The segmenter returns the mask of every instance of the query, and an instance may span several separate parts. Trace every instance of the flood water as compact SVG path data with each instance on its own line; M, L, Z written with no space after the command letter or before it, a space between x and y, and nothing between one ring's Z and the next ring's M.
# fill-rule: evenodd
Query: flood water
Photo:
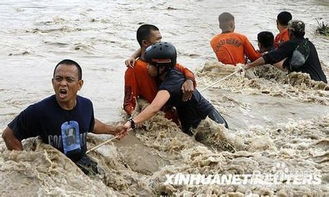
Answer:
M192 140L180 133L175 136L176 127L170 126L167 134L162 129L166 126L161 118L154 121L161 132L153 128L147 133L136 134L123 141L106 146L93 155L109 172L101 181L86 177L73 166L67 167L73 170L66 175L70 178L63 178L68 161L50 148L40 145L38 150L21 153L11 153L5 150L4 142L0 139L0 150L1 158L0 177L4 180L0 194L7 197L13 188L6 185L16 182L14 186L23 188L16 195L21 196L28 191L33 195L83 195L78 189L60 184L64 179L69 183L76 183L78 188L85 184L98 185L85 190L86 194L94 195L97 190L105 196L120 195L141 195L150 196L165 192L176 195L211 194L218 195L230 192L246 194L247 190L259 195L263 194L289 196L298 196L302 194L312 196L329 196L329 177L327 156L328 152L329 112L329 92L321 86L312 84L301 76L291 76L287 81L284 73L281 78L274 80L264 76L253 78L241 76L234 76L215 87L202 92L220 111L230 124L230 131L225 131L244 141L231 141L237 148L237 153L219 152ZM329 0L276 0L272 1L264 0L233 1L209 0L152 1L130 0L74 0L70 1L58 0L2 0L0 4L0 128L4 128L18 113L29 105L46 97L53 93L51 82L53 68L60 60L69 58L75 60L82 66L84 83L80 95L90 98L93 102L96 117L105 122L120 121L122 117L124 62L139 46L136 40L136 31L140 24L149 23L158 26L165 41L173 42L178 51L178 62L198 74L198 87L202 88L224 76L214 68L216 60L209 43L211 37L220 32L217 19L218 15L225 11L235 15L236 31L246 35L257 49L257 33L266 30L277 34L276 21L277 14L284 10L291 12L294 19L303 20L306 24L306 36L315 44L327 78L329 74L329 38L315 34L317 20L329 23ZM278 162L284 162L292 169L312 169L322 173L322 182L320 186L284 186L262 187L256 186L244 188L239 187L215 188L162 187L160 177L169 172L196 172L203 173L216 171L227 172L234 168L238 171L245 165L248 172L257 169L265 171ZM37 169L32 165L48 161L43 152L50 154L51 166L56 162L56 176L43 172L50 168L46 163ZM212 155L218 159L212 167L206 169L199 163ZM174 145L165 140L187 138L185 143L178 140ZM90 146L102 141L91 135ZM211 68L200 71L206 63ZM113 180L107 177L115 175L119 178ZM131 166L129 170L124 169L125 163ZM199 159L191 158L195 154L200 155ZM136 157L145 159L142 164ZM28 177L32 178L32 182L25 187L29 181ZM163 141L158 141L159 135L163 137ZM270 75L277 71L269 70ZM79 184L72 177L77 177ZM235 71L228 69L228 73Z

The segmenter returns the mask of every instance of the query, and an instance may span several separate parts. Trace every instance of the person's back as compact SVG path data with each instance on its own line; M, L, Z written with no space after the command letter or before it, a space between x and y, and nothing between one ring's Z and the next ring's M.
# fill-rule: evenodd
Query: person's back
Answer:
M317 51L313 43L306 38L300 39L297 38L290 40L285 43L281 44L284 45L281 47L290 49L287 53L288 57L286 61L284 62L283 67L288 69L291 72L296 71L294 72L299 72L308 73L313 80L318 81L322 81L326 83L327 83L327 80L325 75L321 67L321 63L320 63ZM300 67L295 67L291 65L291 61L293 57L294 52L297 47L302 45L305 43L306 45L309 49L308 57L303 65L299 66Z
M274 45L277 49L279 46L279 45L289 40L290 39L289 37L288 28L287 30L288 23L291 19L292 21L292 17L291 13L287 12L288 11L283 11L278 14L276 22L277 22L277 29L279 30L279 34L276 35L274 42Z
M235 26L234 20L234 16L229 13L223 12L218 18L220 26L222 33L215 36L211 39L210 44L212 48L215 53L218 60L219 61L225 64L230 64L235 65L239 63L245 64L247 60L246 57L253 61L260 57L260 55L254 48L247 38L247 37L241 34L234 32Z
M194 91L191 99L187 101L182 101L182 94L181 87L185 80L184 75L176 69L174 68L169 70L165 78L161 83L159 87L159 91L162 90L167 90L170 94L170 98L167 103L171 105L176 107L179 119L182 125L183 131L185 130L185 127L189 127L191 124L194 128L199 124L201 120L206 118L209 113L214 109L213 105L208 102L199 92L196 88Z

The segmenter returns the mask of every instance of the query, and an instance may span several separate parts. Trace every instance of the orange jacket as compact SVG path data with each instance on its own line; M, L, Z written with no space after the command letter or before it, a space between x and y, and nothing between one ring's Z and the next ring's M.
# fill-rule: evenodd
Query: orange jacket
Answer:
M253 61L260 57L262 55L258 52L257 52L249 41L247 37L241 34L240 34L232 32L230 33L222 33L215 36L211 39L210 44L217 57L218 61L219 61L225 64L231 64L235 65L239 63L245 64L247 60L246 56L252 61Z
M135 109L136 105L136 101L139 96L145 99L150 103L152 102L156 95L158 90L158 87L154 78L153 78L148 74L147 67L148 63L145 62L140 59L138 59L135 63L133 68L130 67L126 70L125 75L124 99L124 105L123 103L124 110L128 113L126 114L131 114L134 109ZM176 69L180 70L184 74L186 78L191 79L195 82L194 74L186 68L176 63Z
M275 49L276 48L278 48L280 44L289 40L290 40L288 30L287 28L283 30L283 31L276 35L274 42Z

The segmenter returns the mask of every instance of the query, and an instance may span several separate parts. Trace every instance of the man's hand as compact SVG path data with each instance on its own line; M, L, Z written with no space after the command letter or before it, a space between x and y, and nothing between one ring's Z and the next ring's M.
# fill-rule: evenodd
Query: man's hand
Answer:
M243 76L244 76L246 71L246 66L248 65L238 64L237 64L235 68L235 72Z
M126 61L125 59L125 64L128 68L129 67L133 68L135 63L135 61L136 59L132 57L128 58Z
M183 84L181 89L183 93L182 100L183 101L185 102L191 99L193 94L194 88L195 90L193 82L191 79L187 79Z
M118 125L117 125L113 128L112 128L110 132L112 132L110 133L114 135L119 139L123 138L128 132L127 131L127 130L124 125L120 124Z

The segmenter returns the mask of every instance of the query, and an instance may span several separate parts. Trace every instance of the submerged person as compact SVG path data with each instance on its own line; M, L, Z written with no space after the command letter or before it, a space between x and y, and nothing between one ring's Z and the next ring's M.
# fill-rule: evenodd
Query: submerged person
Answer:
M215 36L211 39L210 44L212 48L215 53L218 60L219 61L225 64L230 64L235 65L239 63L243 64L247 63L247 58L252 61L254 61L262 55L256 51L246 36L234 32L235 26L234 16L229 13L225 12L220 14L218 18L219 22L219 26L222 31L223 32Z
M278 49L273 50L270 52L264 55L255 61L245 66L245 69L265 64L276 64L281 68L286 69L290 72L297 72L308 73L310 76L310 78L316 81L322 81L327 83L326 77L322 69L316 49L312 42L311 42L306 38L304 38L305 32L305 25L303 21L297 20L293 20L289 22L288 29L290 40L285 42L280 45Z
M292 16L290 12L285 11L281 11L277 16L276 25L277 23L277 29L279 30L279 34L277 34L275 38L274 43L275 48L278 48L280 44L281 44L289 40L290 38L289 39L288 27L287 29L289 21L293 20L292 19Z
M137 31L137 40L141 48L141 56L137 59L132 67L128 67L125 73L124 98L124 102L123 107L126 113L130 116L136 107L136 103L138 98L142 98L151 103L157 94L158 86L156 79L149 75L147 69L148 64L145 60L144 53L146 48L151 45L157 42L160 42L162 38L161 34L159 30L156 26L149 24L144 24L139 27ZM182 98L184 101L190 99L194 90L195 82L194 74L188 69L184 67L179 64L175 64L175 68L184 75L184 82L182 86L183 95ZM166 118L174 120L177 124L175 114L170 106L166 106L163 110L166 114Z
M263 54L268 53L268 52L273 50L274 48L274 36L272 32L267 31L263 31L259 33L258 32L257 38L259 50L260 53Z
M225 120L210 102L209 102L195 89L190 100L184 101L181 98L183 94L181 88L185 80L184 75L175 68L177 55L175 47L171 44L166 42L160 42L150 46L146 49L144 57L148 65L148 72L150 76L158 78L160 82L160 85L157 93L153 101L141 113L127 121L124 126L126 130L134 129L136 124L140 124L154 116L165 104L169 104L175 106L178 113L178 117L181 122L182 131L190 135L193 135L192 128L197 128L200 122L208 116L212 120L227 127L228 126Z
M72 60L66 59L59 62L55 67L53 73L52 83L55 94L29 106L11 121L3 132L2 136L6 145L9 150L23 150L22 140L32 137L40 136L43 142L51 145L63 153L72 160L86 173L86 168L93 167L95 172L95 162L85 155L87 148L86 137L88 132L92 132L96 134L105 134L120 135L123 126L113 126L105 124L94 118L94 114L92 102L88 99L77 95L77 92L83 87L82 70L79 64Z

